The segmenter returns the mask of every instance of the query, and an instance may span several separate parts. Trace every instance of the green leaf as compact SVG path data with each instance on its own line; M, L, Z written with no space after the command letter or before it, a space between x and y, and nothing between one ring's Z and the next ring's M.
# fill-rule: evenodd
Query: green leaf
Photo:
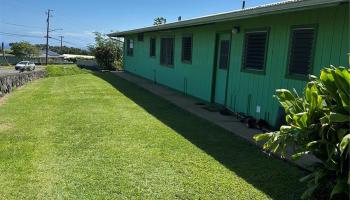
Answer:
M307 149L312 151L313 150L317 149L319 145L321 142L319 141L311 141L313 142L309 142L306 146Z
M326 69L321 70L321 73L320 78L321 82L325 87L327 91L327 93L330 93L331 97L338 103L342 102L341 101L338 95L337 91L338 89L335 83L335 81L331 71L333 70L329 68L324 68Z
M292 127L290 126L281 126L280 128L280 132L285 133L283 134L288 133L291 131Z
M266 140L267 140L271 138L273 133L266 133L262 134L258 134L254 135L253 139L257 142L259 141Z
M339 114L341 113L336 113L332 112L331 114L330 112L329 120L330 118L330 122L336 122L341 123L346 122L350 122L350 117L349 115Z
M341 100L342 104L344 108L345 109L349 112L350 112L350 108L349 104L350 100L349 96L346 95L343 91L339 90L338 89L338 93Z
M308 199L309 200L317 188L319 186L315 184L316 185L314 185L310 187L308 187L308 188L303 194L301 197L301 199L306 200Z
M315 177L315 173L310 173L312 174L309 174L299 179L300 182L305 182L310 180L314 178Z
M309 80L312 81L314 81L318 79L318 77L314 75L309 74L311 75L309 75Z
M340 144L340 150L343 155L343 153L344 151L349 144L350 140L350 134L348 134L344 137L343 138Z
M288 90L284 89L279 89L277 90L276 91L277 95L281 100L285 100L286 102L286 100L291 101L295 100L295 98L293 94Z
M347 183L344 179L340 178L339 177L336 184L333 188L330 196L331 198L332 199L334 195L339 194L349 194L349 189Z
M338 88L339 89L343 91L347 96L350 96L350 83L349 85L350 80L348 79L347 81L347 77L349 77L347 70L337 68L339 69L333 70L331 72L334 78L335 83Z
M333 76L331 72L331 69L327 68L326 68L321 71L320 79L321 81L325 86L330 93L336 95L336 90L337 90Z
M304 112L296 114L293 116L294 124L302 128L307 128L308 126L308 114L307 112Z
M340 128L342 129L338 129L337 132L337 136L339 141L342 141L343 138L347 133L348 132L350 131L348 129Z
M327 115L325 116L321 118L320 117L320 121L322 125L326 125L330 123L330 117L331 116Z
M309 153L311 152L308 151L302 151L304 152L299 152L295 154L294 154L290 157L294 160L300 159L301 157L308 154Z

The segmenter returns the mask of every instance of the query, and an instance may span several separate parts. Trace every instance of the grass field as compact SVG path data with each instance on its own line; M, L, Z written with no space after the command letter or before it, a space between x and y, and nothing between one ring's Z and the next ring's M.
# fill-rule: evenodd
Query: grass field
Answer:
M0 107L0 199L245 199L298 199L304 187L298 180L304 173L282 161L271 158L259 151L256 147L216 126L190 114L132 84L120 79L109 73L93 73L72 69L75 73L63 73L58 70L48 78L33 82L7 96ZM61 74L77 74L67 76Z
M10 70L14 69L14 66L2 65L0 65L0 70Z

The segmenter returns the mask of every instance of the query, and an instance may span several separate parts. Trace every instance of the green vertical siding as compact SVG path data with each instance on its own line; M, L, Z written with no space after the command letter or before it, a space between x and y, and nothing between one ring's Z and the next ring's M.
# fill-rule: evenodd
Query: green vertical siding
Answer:
M279 103L272 97L276 89L280 88L295 89L301 93L305 85L306 81L292 78L286 78L290 33L291 26L300 25L316 24L318 27L315 54L313 66L313 74L318 75L321 68L331 64L336 65L347 65L347 58L346 54L349 52L348 35L348 10L347 5L331 8L327 8L311 11L306 11L287 14L281 14L258 18L260 19L243 20L238 22L243 30L242 34L233 35L233 41L231 58L232 58L229 81L228 97L232 96L237 98L236 104L232 103L227 106L231 109L240 112L245 112L250 111L249 114L259 119L261 118L268 120L270 124L276 124ZM247 72L241 72L244 29L256 28L254 27L269 27L270 31L266 66L266 70L265 74L255 74ZM256 113L257 105L261 107L261 113Z
M219 85L226 82L226 76L219 74L213 79L214 66L215 42L216 34L225 31L230 31L235 26L241 26L241 33L232 35L231 44L230 69L229 69L226 99L226 106L233 111L246 113L260 119L264 119L275 126L279 107L278 102L272 97L276 89L280 88L295 89L301 93L306 81L286 77L290 35L291 27L297 25L317 25L317 36L313 66L312 70L313 74L319 75L320 68L331 65L339 65L348 66L349 40L349 12L348 3L340 6L335 7L266 16L196 27L149 33L145 33L144 42L138 42L135 34L126 37L134 39L134 57L125 56L124 61L125 69L130 72L157 82L209 102L212 96L213 80ZM265 74L252 73L241 70L244 34L245 30L266 27L270 29L268 44ZM175 51L174 64L172 68L161 66L159 62L160 48L160 39L163 35L173 35L175 39ZM193 34L193 53L192 64L181 63L181 39L183 34ZM157 37L156 58L149 58L149 37ZM261 113L256 112L256 106L261 106Z
M156 79L156 82L168 86L177 90L191 95L197 97L206 101L210 101L211 93L211 84L214 54L215 31L211 30L209 26L203 26L201 27L153 33L145 33L143 42L137 40L137 36L133 35L128 37L134 39L134 56L125 56L124 62L124 66L127 71L152 80ZM174 67L168 67L160 65L160 38L163 36L174 36L175 40L175 46ZM191 64L181 62L181 43L183 34L193 34L193 55ZM156 58L149 58L149 41L150 37L156 37Z

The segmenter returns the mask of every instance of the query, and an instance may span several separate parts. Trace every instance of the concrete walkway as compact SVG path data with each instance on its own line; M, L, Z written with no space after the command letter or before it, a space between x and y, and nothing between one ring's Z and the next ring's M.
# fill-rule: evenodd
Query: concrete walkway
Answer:
M179 107L197 116L205 119L217 125L238 136L243 138L253 144L259 146L262 150L262 143L257 144L253 139L254 134L262 133L261 130L249 128L247 127L236 118L232 116L227 116L223 115L218 112L213 112L203 109L203 105L198 105L201 100L192 97L186 96L184 94L162 85L156 84L149 80L136 76L126 72L111 72L114 74L123 79L133 83L143 88L156 95L165 99ZM289 148L287 152L288 154L286 160L300 167L305 169L309 165L316 161L316 158L310 156L304 157L297 161L291 161L290 156L293 148ZM281 158L277 154L276 157Z

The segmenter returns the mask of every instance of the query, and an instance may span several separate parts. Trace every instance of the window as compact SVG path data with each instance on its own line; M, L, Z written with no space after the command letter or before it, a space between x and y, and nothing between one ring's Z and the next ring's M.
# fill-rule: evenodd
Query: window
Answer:
M219 68L222 69L227 69L229 64L229 55L230 41L228 40L221 40L220 45L219 63Z
M292 29L291 33L290 48L288 63L288 73L291 74L302 75L306 75L310 73L311 68L313 60L313 55L315 40L315 33L316 31L314 27L308 27L304 28L296 28Z
M151 38L150 41L150 57L155 57L156 55L156 39L155 38Z
M144 34L143 33L139 33L137 37L138 37L138 41L144 41Z
M134 43L132 39L127 39L127 55L129 56L133 56Z
M160 60L160 64L164 65L171 66L174 64L174 38L161 38L161 47Z
M192 37L190 36L186 36L182 38L182 61L187 63L191 63L192 61Z
M245 35L245 41L243 57L243 67L244 69L253 70L263 71L265 67L265 63L267 50L268 32L268 30L261 30L263 31L258 31L246 32Z

